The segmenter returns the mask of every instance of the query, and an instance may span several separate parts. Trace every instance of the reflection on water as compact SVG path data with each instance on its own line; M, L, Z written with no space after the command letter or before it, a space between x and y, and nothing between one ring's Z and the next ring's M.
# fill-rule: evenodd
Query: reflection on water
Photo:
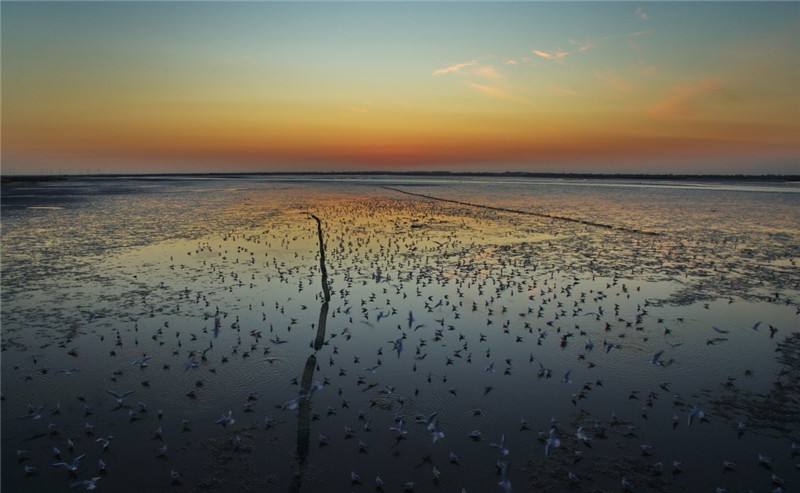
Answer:
M3 184L2 213L2 488L9 491L59 491L76 481L99 476L98 491L179 491L249 489L304 491L371 491L378 475L388 491L401 491L413 481L415 491L499 491L502 467L516 491L621 491L623 477L637 491L771 490L783 482L787 492L800 485L793 441L800 441L797 408L800 195L785 185L666 186L580 182L453 180L285 180L241 179L101 180ZM424 199L383 189L384 185L446 199L657 232L652 235ZM74 475L62 465L82 456ZM324 230L326 259L320 259L320 231ZM108 391L127 396L120 408Z

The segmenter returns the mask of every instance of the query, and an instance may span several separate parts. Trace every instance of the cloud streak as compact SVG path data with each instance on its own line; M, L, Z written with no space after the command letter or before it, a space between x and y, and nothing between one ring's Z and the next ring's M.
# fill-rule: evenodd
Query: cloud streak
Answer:
M494 98L503 99L507 99L511 98L511 94L505 90L496 86L482 84L474 82L468 82L467 86L474 90L483 94Z
M471 61L460 63L440 68L432 72L432 76L442 76L452 74L456 74L464 76L472 76L490 80L498 80L505 77L493 66L479 63L476 59Z
M639 31L625 34L604 36L596 39L582 42L571 39L568 41L575 47L573 50L567 51L560 49L556 49L551 51L538 49L532 50L532 53L538 57L549 61L562 62L569 56L580 53L585 53L595 48L601 43L610 40L622 38L627 39L634 38L648 34L648 31Z
M472 60L470 61L456 64L444 67L438 69L433 71L432 75L437 76L441 76L449 74L456 73L466 68L471 67L478 65L478 60Z
M719 80L709 77L690 83L677 85L671 88L665 98L657 102L648 109L649 116L664 118L686 118L696 116L699 112L701 107L706 101L709 96L719 91L722 86Z
M561 50L558 49L554 51L536 50L532 50L532 53L537 56L546 60L553 61L558 61L562 60L572 53Z

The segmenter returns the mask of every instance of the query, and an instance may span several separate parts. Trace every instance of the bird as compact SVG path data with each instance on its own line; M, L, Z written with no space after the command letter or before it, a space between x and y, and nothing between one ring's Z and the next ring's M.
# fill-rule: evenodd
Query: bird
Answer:
M124 399L134 393L134 391L129 391L122 393L118 393L107 389L107 393L115 398L116 406L115 410L121 408L125 406Z
M558 438L557 433L555 428L551 428L546 439L545 446L545 456L550 456L552 449L560 447L561 443L560 439Z
M231 426L236 422L232 415L232 411L228 409L228 411L219 417L215 422L215 424L220 424L224 427Z
M72 462L57 462L52 464L53 467L62 467L68 471L72 475L76 474L79 468L80 462L85 456L85 454L82 454L73 458Z
M98 476L85 480L77 481L70 484L71 488L83 487L86 491L94 491L97 487L97 482L102 478Z
M510 452L508 448L506 447L505 442L505 435L503 434L500 439L499 443L490 443L489 447L497 448L500 454L504 456L508 456Z

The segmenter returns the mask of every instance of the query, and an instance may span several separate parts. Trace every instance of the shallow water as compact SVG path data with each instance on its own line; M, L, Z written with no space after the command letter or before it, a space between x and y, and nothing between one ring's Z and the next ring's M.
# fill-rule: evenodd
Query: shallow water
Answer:
M800 189L790 184L600 182L548 180L365 178L343 180L247 177L222 179L77 179L2 185L2 485L4 491L58 491L99 474L99 491L277 490L282 491L371 491L379 474L390 492L413 480L416 491L500 491L497 461L508 462L508 478L516 491L620 491L623 476L639 491L772 491L774 473L790 492L800 486L800 457L792 455L792 441L800 442L800 314ZM403 195L382 186L463 202L571 218L655 233L643 234ZM332 298L326 313L323 307L316 228L309 211L323 219ZM75 477L54 464L54 445L66 461L85 453ZM540 436L553 428L562 441L547 457ZM433 412L444 437L434 443L425 423ZM707 419L687 425L691 407L702 408ZM108 391L132 392L119 410ZM227 428L214 422L230 409L236 422ZM401 441L391 429L402 417L407 432ZM771 471L757 462L759 452L772 458ZM591 439L588 445L575 440L579 425ZM504 436L508 455L489 445ZM737 462L736 471L723 472L722 460ZM106 451L96 438L114 436ZM448 461L450 451L460 456L460 466ZM171 469L181 473L180 483L170 481ZM98 459L107 463L107 473L98 474ZM361 475L362 485L351 482L351 471ZM39 468L26 476L25 464ZM467 436L480 429L479 442Z

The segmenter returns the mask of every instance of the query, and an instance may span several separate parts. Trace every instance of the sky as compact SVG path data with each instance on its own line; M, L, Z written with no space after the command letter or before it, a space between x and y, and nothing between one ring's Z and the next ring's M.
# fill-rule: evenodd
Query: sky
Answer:
M693 3L556 3L488 2L399 3L45 2L1 3L2 30L2 173L75 173L404 170L684 173L800 173L800 3L737 2Z

